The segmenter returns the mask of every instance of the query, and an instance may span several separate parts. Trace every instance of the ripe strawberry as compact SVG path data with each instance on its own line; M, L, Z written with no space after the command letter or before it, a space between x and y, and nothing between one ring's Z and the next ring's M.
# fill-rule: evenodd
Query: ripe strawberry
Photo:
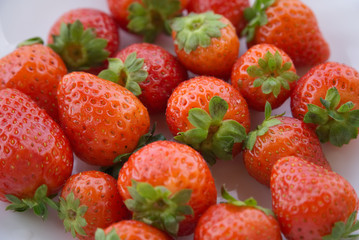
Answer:
M117 57L109 60L109 68L100 73L99 77L118 83L124 86L137 96L151 113L159 112L163 112L167 106L167 101L173 90L178 84L188 78L187 71L176 58L167 51L161 47L153 44L143 43L136 44L133 44L120 51L116 56Z
M92 170L92 171L81 172L70 177L65 184L60 197L59 216L64 222L65 230L71 232L73 236L83 240L87 240L94 239L95 233L97 228L105 228L116 222L126 218L128 215L128 211L123 203L122 199L118 192L116 180L109 175L102 172Z
M189 12L193 12L200 13L208 11L213 11L214 13L222 15L228 19L233 25L236 29L237 33L240 35L246 24L246 21L244 17L244 9L249 7L249 0L191 0L187 8Z
M312 66L324 62L329 58L330 52L328 44L323 37L314 14L311 9L299 0L256 0L252 7L245 10L245 17L249 23L242 33L247 37L247 41L249 45L261 43L266 43L273 44L287 53L291 58L296 66Z
M131 155L129 159L124 165L119 174L118 183L119 192L124 200L126 205L133 213L134 220L141 220L158 228L163 229L173 235L177 235L181 236L193 233L194 228L199 218L206 209L211 205L216 203L217 194L213 178L209 169L206 163L199 153L187 146L179 143L167 141L157 141L147 145Z
M278 116L271 116L271 111L270 104L266 104L265 115L265 119L262 124L258 126L256 130L249 133L246 144L246 148L243 154L243 158L245 166L249 174L259 182L268 186L270 182L270 176L273 166L278 159L288 156L297 156L321 166L327 169L331 169L324 155L318 138L309 126L303 122L295 118Z
M219 79L212 77L199 76L181 83L174 91L168 101L166 113L166 120L170 130L177 140L190 145L201 152L210 164L215 164L216 158L223 159L230 159L235 155L241 151L241 144L250 128L249 113L248 107L246 102L238 91L229 84Z
M272 204L273 210L277 217L283 233L288 240L302 239L309 240L325 239L326 240L347 238L350 233L351 228L357 228L358 224L353 225L358 207L358 198L353 187L343 177L336 173L297 157L286 157L277 161L273 168L271 179ZM342 222L347 222L347 226Z
M212 12L208 12L200 14L191 13L185 17L175 18L172 24L172 35L175 47L175 51L181 63L189 70L196 74L205 75L210 75L221 78L228 78L230 75L232 67L238 56L239 48L240 44L235 29L228 19Z
M9 88L15 88L30 96L38 105L40 107L46 110L49 115L55 120L58 120L58 115L56 93L57 87L60 80L67 72L66 67L61 58L50 48L41 44L35 44L31 45L25 45L18 48L6 56L0 59L0 89ZM38 43L39 39L31 39Z
M332 62L329 62L315 66L299 80L297 85L292 94L291 99L291 108L293 116L306 122L315 124L317 134L321 142L326 142L330 141L333 145L338 146L349 143L350 140L357 137L359 124L359 89L358 85L359 79L359 73L354 69L343 64Z
M101 79L89 73L78 72L74 72L64 76L59 85L58 92L58 96L60 119L64 130L70 141L77 156L84 161L90 164L105 166L112 165L115 157L125 153L132 152L135 148L141 136L149 130L150 120L147 110L143 105L131 92L119 85L109 81Z
M181 10L185 8L189 0L107 0L109 8L112 14L121 27L125 30L144 36L144 41L148 42L152 42L156 39L157 35L164 31L169 34L171 33L168 21L178 14Z
M47 212L46 204L50 204L50 206L56 208L56 206L46 197L56 193L62 186L71 174L73 165L73 155L68 141L58 125L56 124L46 112L38 107L33 100L21 92L15 89L2 89L0 92L0 195L0 201L10 201L14 203L7 208L17 211L24 211L29 208L33 208L35 213L41 217L46 218Z
M287 98L289 98L291 92L296 85L296 81L299 77L296 75L296 71L291 59L285 52L271 44L259 44L252 47L239 58L233 67L231 77L231 84L240 91L243 96L247 101L248 105L252 108L259 111L264 111L266 102L268 101L274 109L282 105Z
M62 57L69 71L84 70L96 73L98 73L108 56L113 56L119 48L119 33L114 19L107 14L97 9L85 8L80 8L71 10L62 15L54 24L49 31L48 40L49 46Z
M222 197L229 202L225 203L221 203L211 206L201 217L196 227L194 240L215 240L219 239L224 240L240 239L261 240L267 239L268 240L281 240L280 227L271 210L257 206L257 202L252 197L243 202L238 200L233 197L222 187Z
M104 230L100 229L96 231L96 240L119 240L126 239L131 240L129 239L138 240L172 240L169 236L157 229L142 222L133 220L125 220L114 224L108 227Z

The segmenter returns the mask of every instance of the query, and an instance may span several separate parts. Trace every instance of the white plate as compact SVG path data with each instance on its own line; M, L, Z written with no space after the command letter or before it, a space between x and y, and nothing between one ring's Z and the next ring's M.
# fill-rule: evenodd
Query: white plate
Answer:
M49 29L57 18L66 11L79 7L93 7L109 13L106 0L63 0L59 1L37 0L0 0L0 57L12 51L19 42L30 37L39 36L46 40ZM358 26L359 20L359 0L346 0L342 1L332 0L303 0L315 13L322 31L331 48L331 55L330 60L344 63L359 70L359 30ZM51 209L49 219L44 222L30 212L22 213L16 213L5 211L6 203L0 203L0 240L58 240L73 239L69 233L65 233L62 223L57 217L55 212ZM271 208L271 196L268 188L258 183L248 175L243 165L241 155L232 161L220 161L211 169L216 181L218 191L221 185L225 183L232 193L242 199L252 196L263 206ZM324 144L323 149L328 160L334 170L346 178L359 193L359 177L358 173L359 165L359 140L352 140L349 145L339 148ZM135 42L140 42L141 38L126 33L121 30L121 49ZM163 115L152 116L153 121L159 121L158 130L165 134L167 138L172 138L165 123ZM169 37L161 36L157 43L173 53L173 46ZM76 160L74 172L77 172L94 168ZM252 112L252 126L261 122L263 117L262 113ZM289 100L281 107L273 112L280 113L284 111L290 116ZM243 40L240 52L242 53L246 50ZM182 238L182 240L193 239L190 237Z

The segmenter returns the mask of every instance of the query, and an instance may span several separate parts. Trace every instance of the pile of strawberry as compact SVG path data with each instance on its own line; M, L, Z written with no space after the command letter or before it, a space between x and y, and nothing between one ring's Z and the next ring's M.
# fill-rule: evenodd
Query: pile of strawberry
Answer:
M247 0L107 0L112 16L95 9L74 9L63 14L49 31L46 46L40 38L32 38L20 44L16 50L0 59L0 201L9 202L7 210L22 211L32 208L36 215L46 219L49 207L56 210L66 230L79 239L113 240L118 239L169 239L194 234L194 239L282 239L281 233L289 240L339 239L353 237L352 233L359 229L356 219L359 205L357 193L347 180L333 171L323 152L321 143L329 142L339 148L358 136L359 118L359 73L354 69L341 63L329 62L329 47L322 35L313 12L299 0L256 0L252 7ZM242 201L233 198L223 186L220 193L226 203L217 203L217 191L210 167L218 161L231 160L240 153L249 174L259 182L269 187L272 194L272 210L260 207L253 198ZM155 114L162 114L174 139L170 141L150 128L150 118ZM119 51L119 28L143 36L145 43L133 44ZM152 43L162 32L171 35L176 56ZM97 170L82 172L73 175L74 154L87 164L98 166ZM290 97L292 117L271 114L272 109L280 107ZM264 111L264 121L256 127L251 126L250 110ZM248 49L242 56L238 56L240 45L239 37L246 37ZM305 66L312 68L300 78L296 73L296 68ZM188 71L196 76L189 79Z

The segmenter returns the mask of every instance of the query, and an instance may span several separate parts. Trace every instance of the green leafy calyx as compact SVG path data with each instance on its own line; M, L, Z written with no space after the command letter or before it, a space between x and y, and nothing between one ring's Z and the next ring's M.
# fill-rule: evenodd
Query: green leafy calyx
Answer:
M244 10L244 16L247 21L248 22L246 27L244 28L242 32L242 36L245 36L248 42L252 41L254 37L255 33L257 27L262 26L268 23L268 19L265 10L269 7L276 1L274 0L256 0L252 7L249 7Z
M108 58L109 65L108 69L101 71L98 77L108 80L121 85L130 91L136 96L140 95L142 92L139 83L143 82L148 76L148 72L142 68L144 63L144 58L137 58L137 52L132 52L134 53L129 54L126 59L124 63L118 58Z
M87 206L83 205L80 206L80 200L74 197L73 191L66 196L66 199L60 197L60 203L58 216L62 220L65 227L65 229L68 233L70 231L73 237L75 238L77 234L81 235L86 236L86 234L83 228L87 225L87 223L84 217L83 217L86 212L88 208Z
M17 45L17 48L19 48L23 46L25 46L37 44L44 44L44 41L39 37L35 37L28 39L22 42Z
M169 34L171 33L171 29L169 25L169 21L178 14L181 8L181 4L179 0L142 0L142 3L135 2L130 5L128 10L129 12L129 23L126 27L133 32L144 36L144 42L154 42L157 36L162 32Z
M228 26L219 20L223 17L219 14L215 14L212 12L206 12L201 14L191 13L184 17L175 18L171 26L176 33L176 37L174 42L178 47L179 50L183 49L188 54L192 51L196 50L198 46L205 48L211 45L211 38L217 38L221 37L221 29Z
M296 81L299 77L297 74L290 70L292 66L292 62L285 62L283 65L283 60L281 56L277 50L274 55L268 51L263 58L258 59L258 65L252 65L247 68L247 72L249 76L255 78L253 85L255 87L261 87L261 89L264 94L268 94L273 93L274 97L276 97L280 94L282 86L285 90L290 90L290 86L289 83Z
M341 222L336 222L332 230L331 234L327 235L322 238L324 240L330 240L351 239L355 239L359 237L359 234L351 234L359 230L359 223L356 219L357 213L357 211L354 211L349 217L347 221L346 222L340 221Z
M228 104L225 100L218 96L213 96L209 103L209 115L205 110L198 108L194 108L189 111L188 120L195 128L189 130L185 132L179 132L175 138L176 140L191 146L202 154L208 163L212 165L216 162L216 158L227 160L233 159L233 144L242 142L246 137L246 130L241 124L233 120L223 120L224 117L228 109Z
M48 44L55 52L59 54L65 63L69 71L77 71L90 69L91 67L95 67L99 66L104 63L109 55L109 51L105 50L108 42L106 39L96 38L96 34L94 30L90 28L84 30L83 24L77 19L74 23L70 24L62 23L60 27L60 35L53 35L53 44Z
M98 228L95 233L95 240L121 240L117 233L116 232L115 228L114 228L106 235L103 229L99 228Z
M230 195L228 191L226 190L224 186L222 186L221 190L221 194L224 199L227 200L228 203L239 207L252 207L257 209L263 211L266 215L275 217L274 212L273 214L272 210L265 208L262 207L257 205L257 201L253 198L249 198L244 201L237 200L237 199Z
M312 123L317 125L316 132L320 141L324 143L329 141L332 144L339 147L345 144L349 143L350 140L356 138L358 134L359 120L359 110L352 110L354 107L354 103L350 101L344 104L339 107L341 97L337 89L335 87L328 89L325 99L319 98L324 108L318 106L313 104L307 104L308 111L304 117L303 121L307 123Z
M132 186L128 187L129 192L132 198L125 201L125 204L130 211L133 212L133 219L138 220L167 232L173 236L177 235L179 228L179 223L184 220L186 215L193 215L193 210L190 205L188 205L191 197L192 191L191 189L185 189L173 194L166 188L162 186L158 186L154 187L147 183L143 182L137 182L132 179Z
M13 195L5 195L6 199L11 202L11 204L7 206L6 210L12 210L18 212L23 212L29 209L33 209L34 214L38 216L39 216L44 220L47 218L48 214L48 210L47 206L49 206L58 211L58 207L57 203L52 200L53 196L47 197L47 195L48 187L44 184L40 186L39 186L35 192L34 197L32 198L28 198L20 199L17 197Z
M269 129L271 127L281 124L281 121L276 118L285 114L284 113L279 115L271 116L272 109L270 103L266 101L265 110L265 120L261 123L263 124L258 125L256 130L250 132L247 137L246 139L245 146L248 150L252 150L256 141L257 137L264 135Z

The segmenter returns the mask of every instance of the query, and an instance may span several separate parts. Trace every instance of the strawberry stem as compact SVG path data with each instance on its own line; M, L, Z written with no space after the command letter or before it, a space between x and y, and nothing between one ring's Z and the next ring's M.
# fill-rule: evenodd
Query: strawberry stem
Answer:
M35 37L28 39L22 42L17 45L17 48L19 48L23 46L25 46L37 44L44 44L44 41L39 37Z
M357 211L354 211L349 217L346 222L340 221L335 223L334 228L333 226L331 234L327 235L322 238L324 240L338 240L342 239L355 238L359 237L359 234L351 234L359 230L359 223L356 219L357 213Z

